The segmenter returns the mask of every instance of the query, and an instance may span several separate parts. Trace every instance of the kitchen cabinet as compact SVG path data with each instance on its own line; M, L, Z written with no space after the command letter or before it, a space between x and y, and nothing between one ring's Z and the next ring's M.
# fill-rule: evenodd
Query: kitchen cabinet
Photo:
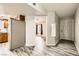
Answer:
M25 16L23 15L21 15L19 16L21 21L25 21Z
M0 33L0 43L3 43L8 41L8 33Z
M8 19L3 19L2 22L2 27L7 29L8 27Z
M6 20L4 20L4 28L8 28L8 21Z

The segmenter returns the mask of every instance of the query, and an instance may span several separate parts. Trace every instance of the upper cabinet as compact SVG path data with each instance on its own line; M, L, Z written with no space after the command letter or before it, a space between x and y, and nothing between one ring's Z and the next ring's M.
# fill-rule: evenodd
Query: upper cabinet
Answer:
M23 15L21 15L19 16L21 21L25 21L25 16Z
M8 27L8 19L0 19L0 29L7 29Z
M15 20L21 21L25 21L25 15L20 15L22 14L19 15L15 17L10 17L10 19Z
M8 28L8 20L4 19L3 22L3 24L4 28Z

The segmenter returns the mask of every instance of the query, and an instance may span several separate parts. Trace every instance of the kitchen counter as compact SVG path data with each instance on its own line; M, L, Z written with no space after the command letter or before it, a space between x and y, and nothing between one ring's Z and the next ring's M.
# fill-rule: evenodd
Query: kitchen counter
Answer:
M7 29L2 29L1 28L0 33L8 33Z

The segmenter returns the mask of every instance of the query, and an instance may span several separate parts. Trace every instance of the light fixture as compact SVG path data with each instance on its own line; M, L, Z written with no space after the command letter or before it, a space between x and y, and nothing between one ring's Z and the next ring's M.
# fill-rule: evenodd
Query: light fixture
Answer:
M33 3L33 5L36 5L36 3Z

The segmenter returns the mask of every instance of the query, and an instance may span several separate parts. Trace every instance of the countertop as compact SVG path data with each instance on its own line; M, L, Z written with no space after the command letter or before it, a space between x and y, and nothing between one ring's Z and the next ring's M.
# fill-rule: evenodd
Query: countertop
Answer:
M6 29L2 30L4 29L0 30L0 33L8 33L8 31Z

